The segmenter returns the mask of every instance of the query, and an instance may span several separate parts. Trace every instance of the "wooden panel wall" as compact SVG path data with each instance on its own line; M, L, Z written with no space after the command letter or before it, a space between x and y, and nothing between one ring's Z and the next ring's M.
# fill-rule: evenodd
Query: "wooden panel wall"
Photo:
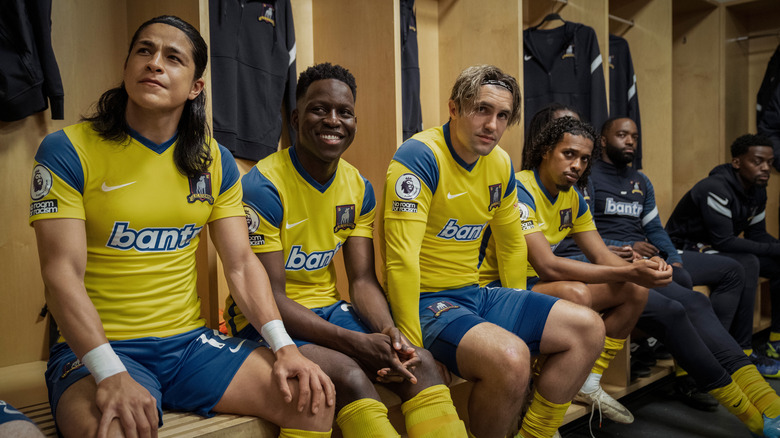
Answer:
M442 101L448 97L449 93L442 95L439 84L439 0L416 0L415 4L418 35L418 55L420 70L420 96L424 130L443 124L447 118L446 111L442 113Z
M0 291L0 301L4 310L0 319L0 366L40 360L49 356L45 321L37 315L44 304L43 284L40 275L35 238L32 228L28 226L29 195L30 177L35 151L45 135L78 121L80 113L86 112L102 91L118 84L121 79L121 67L125 55L115 49L124 45L126 38L126 21L124 2L115 2L122 6L98 0L82 1L77 8L66 2L54 2L52 16L52 40L65 91L65 121L52 121L48 110L16 122L0 123L0 164L3 186L3 208L0 212L0 278L4 279Z

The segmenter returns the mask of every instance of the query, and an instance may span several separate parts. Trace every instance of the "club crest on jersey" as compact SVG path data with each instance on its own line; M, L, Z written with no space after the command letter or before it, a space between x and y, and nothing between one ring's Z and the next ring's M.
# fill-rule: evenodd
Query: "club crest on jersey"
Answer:
M262 3L262 15L258 16L258 21L264 21L269 23L275 27L275 9L273 5L266 3Z
M572 208L567 208L559 211L560 217L560 221L559 232L566 228L573 228Z
M615 56L610 54L608 58L609 60L608 64L610 69L615 69L614 62L614 60Z
M352 229L356 228L355 219L355 204L350 204L348 205L342 205L336 206L336 224L334 228L334 233L335 233L341 230Z
M439 301L426 308L431 311L434 315L437 319L441 314L449 310L454 309L460 308L460 306L451 303L447 301Z
M39 200L48 195L52 186L52 176L49 170L44 166L39 164L34 167L33 172L30 193L32 200Z
M68 362L64 365L62 369L62 373L59 379L64 379L72 372L84 366L84 365L79 359L75 359L75 360Z
M212 195L212 181L210 172L207 172L193 177L188 177L189 182L190 194L187 198L189 203L193 203L197 201L206 202L213 205L214 201L214 197Z
M501 200L502 185L500 182L499 184L491 185L489 187L490 205L489 203L488 211L489 211L500 206Z
M574 43L570 43L572 44L569 44L565 52L562 56L562 59L570 58L574 58L575 57L575 53L574 52L575 48Z
M406 173L397 179L395 186L396 195L403 200L411 200L416 198L421 193L421 182L417 176L410 173Z
M639 181L633 181L633 180L629 182L632 186L632 190L631 193L637 193L643 196L645 195L641 189Z

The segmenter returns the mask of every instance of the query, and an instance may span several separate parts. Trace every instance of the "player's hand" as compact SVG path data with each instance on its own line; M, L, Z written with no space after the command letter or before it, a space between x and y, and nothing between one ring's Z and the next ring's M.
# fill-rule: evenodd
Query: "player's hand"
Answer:
M306 407L310 404L312 414L316 414L324 402L328 406L333 406L335 402L335 387L327 375L322 371L318 365L303 356L294 345L288 345L277 350L272 373L283 395L285 401L289 403L294 399L288 383L288 379L297 379L299 383L298 405L297 410L302 413Z
M635 260L631 266L632 270L631 281L647 288L653 288L662 287L671 283L673 271L671 266L666 264L664 260L659 257L654 257L650 259Z
M355 350L351 356L359 362L364 368L370 372L376 373L376 380L382 382L396 382L402 380L408 380L413 383L416 383L416 378L409 369L408 370L403 361L411 359L411 355L404 353L405 356L400 356L393 345L396 341L401 344L402 352L407 350L403 347L404 341L400 339L393 340L389 334L383 333L361 334L359 341L354 343ZM386 332L392 332L389 328ZM401 359L406 357L410 359Z
M658 248L648 242L644 241L635 241L632 246L634 251L643 257L650 258L659 254Z
M635 254L631 246L626 245L622 246L608 245L607 248L622 259L626 261L631 262L635 259Z
M674 267L676 267L681 269L683 268L683 264L680 262L675 262L670 264Z
M95 402L101 414L97 437L103 438L108 436L110 425L114 419L118 419L126 437L157 437L159 419L158 414L156 400L148 391L131 377L128 372L122 372L104 379L97 386Z
M420 356L418 355L417 350L407 338L401 334L400 330L396 327L389 327L382 332L390 337L395 354L403 367L403 369L384 368L377 371L377 381L384 383L399 383L404 380L408 380L413 384L417 383L416 377L412 374L414 370L421 362Z

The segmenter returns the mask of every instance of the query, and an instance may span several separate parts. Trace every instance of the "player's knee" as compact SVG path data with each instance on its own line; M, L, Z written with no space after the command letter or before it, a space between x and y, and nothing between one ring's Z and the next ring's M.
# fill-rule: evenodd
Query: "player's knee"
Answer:
M444 383L439 369L432 354L427 350L420 348L416 348L417 354L420 359L420 364L415 369L413 373L418 380L418 383L421 383L425 386L431 386L437 384Z
M375 391L373 384L360 366L355 362L351 360L338 364L340 365L335 371L329 375L333 383L339 398L343 397L352 400L371 397L375 396Z
M627 286L626 297L627 302L634 306L638 307L643 309L647 303L648 295L648 289L633 283L626 283Z
M571 309L566 317L569 322L569 326L570 334L569 338L573 344L580 345L587 350L591 350L600 351L603 346L605 337L605 326L603 320L598 313L583 307L576 307Z
M566 300L589 308L592 307L592 295L590 290L585 283L571 281L573 282L565 282L561 287L561 293Z
M691 314L697 314L701 312L706 312L712 310L712 306L711 302L709 298L703 294L692 291L686 296L682 303L685 309L686 313Z

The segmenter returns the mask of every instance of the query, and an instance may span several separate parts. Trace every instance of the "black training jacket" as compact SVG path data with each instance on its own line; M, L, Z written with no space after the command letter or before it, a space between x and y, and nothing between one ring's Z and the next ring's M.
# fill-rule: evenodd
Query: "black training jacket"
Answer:
M715 167L706 178L700 181L680 200L666 225L666 229L676 247L680 249L705 251L710 248L721 252L740 253L750 253L760 256L780 256L780 242L767 233L765 220L767 195L765 187L755 187L745 191L735 170L727 163ZM737 237L744 232L744 238Z
M10 122L22 119L32 114L45 110L51 105L52 119L60 120L64 119L64 91L56 59L51 44L51 0L1 0L0 5L0 121Z

